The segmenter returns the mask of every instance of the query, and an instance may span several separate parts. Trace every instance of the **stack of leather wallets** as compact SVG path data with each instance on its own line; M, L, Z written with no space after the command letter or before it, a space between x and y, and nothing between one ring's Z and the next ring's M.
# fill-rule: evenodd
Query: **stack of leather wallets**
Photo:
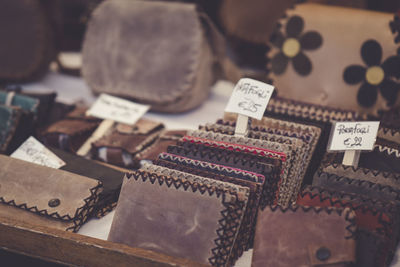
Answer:
M152 250L174 256L188 258L198 262L215 266L232 266L245 250L253 248L253 266L309 266L317 264L340 264L334 266L349 266L356 261L356 223L354 210L346 207L309 207L297 204L299 193L311 167L319 166L317 151L324 151L320 147L326 148L327 138L332 120L352 120L356 118L355 113L280 99L274 99L272 107L261 121L253 122L246 136L235 136L235 116L228 114L216 123L199 126L199 130L189 131L159 154L156 159L143 161L140 169L125 176L108 240Z
M399 148L399 138L400 134L398 130L381 127L378 131L378 135L373 151L361 153L359 162L357 167L341 165L343 153L326 153L323 161L313 177L312 186L305 187L298 197L297 204L315 207L332 207L351 208L355 213L355 221L357 228L355 233L356 245L356 266L389 266L393 258L399 239L399 210L400 190Z

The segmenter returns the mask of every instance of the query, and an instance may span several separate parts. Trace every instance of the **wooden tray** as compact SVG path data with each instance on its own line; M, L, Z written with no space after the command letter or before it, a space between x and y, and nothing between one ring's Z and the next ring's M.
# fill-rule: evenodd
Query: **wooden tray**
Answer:
M0 247L4 249L52 262L60 263L72 266L141 266L145 267L150 266L205 266L186 259L177 258L146 250L125 245L111 242L64 231L36 225L31 225L24 222L16 221L9 218L0 216Z

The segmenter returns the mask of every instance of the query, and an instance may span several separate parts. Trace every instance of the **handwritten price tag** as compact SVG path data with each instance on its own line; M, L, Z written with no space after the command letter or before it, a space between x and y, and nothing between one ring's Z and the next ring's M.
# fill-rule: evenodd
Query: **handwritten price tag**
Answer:
M357 150L372 150L375 143L379 125L379 121L364 121L362 122L337 122L333 124L331 132L330 139L328 145L328 151L334 151Z
M101 94L96 101L87 112L87 115L93 116L104 119L108 119L122 123L130 125L134 124L147 112L150 107L149 105L145 105L139 104L123 99L105 94Z
M247 78L242 78L237 84L234 89L225 111L228 112L236 113L257 119L257 120L261 120L274 89L274 87L268 84L262 82Z
M11 157L14 158L26 161L40 165L58 169L67 164L59 158L33 137L29 137L18 149L11 154Z

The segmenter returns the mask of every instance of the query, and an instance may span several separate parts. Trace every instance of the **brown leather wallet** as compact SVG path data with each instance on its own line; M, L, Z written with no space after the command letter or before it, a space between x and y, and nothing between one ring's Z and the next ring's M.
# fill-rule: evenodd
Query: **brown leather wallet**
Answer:
M26 220L31 223L45 225L50 227L54 227L76 232L90 217L98 200L99 194L102 190L102 184L96 180L64 171L46 167L0 155L0 163L1 167L0 172L0 209L2 213L17 220Z

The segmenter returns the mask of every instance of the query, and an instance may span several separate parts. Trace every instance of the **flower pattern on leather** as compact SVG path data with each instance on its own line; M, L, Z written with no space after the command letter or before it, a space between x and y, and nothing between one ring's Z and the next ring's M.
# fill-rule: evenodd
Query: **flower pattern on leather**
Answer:
M399 43L400 41L400 15L395 15L393 21L390 22L389 25L393 34L395 34L395 38L394 39L395 43Z
M378 90L386 101L388 106L392 106L396 102L400 86L395 80L400 78L400 55L389 56L382 64L382 46L375 40L366 40L361 47L361 57L366 66L356 65L350 65L344 70L343 77L344 81L350 85L362 83L358 91L357 100L360 105L367 108L372 107L376 102L378 95Z
M276 31L271 37L271 43L281 50L278 53L274 55L271 61L271 71L277 75L283 74L285 71L290 60L292 62L294 70L300 75L305 76L311 73L312 67L311 61L303 51L318 49L322 44L322 37L317 31L308 31L302 34L304 27L304 20L299 16L295 15L290 17L285 28L286 36L280 31Z

